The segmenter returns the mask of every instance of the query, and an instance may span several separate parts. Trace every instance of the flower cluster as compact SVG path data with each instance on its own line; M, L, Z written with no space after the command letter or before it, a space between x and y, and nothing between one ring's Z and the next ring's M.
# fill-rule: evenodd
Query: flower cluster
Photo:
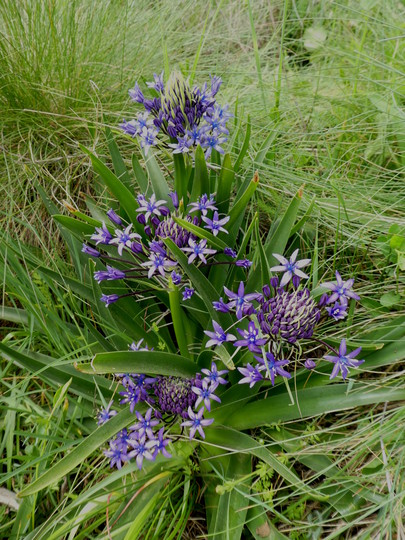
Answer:
M154 74L154 81L145 83L152 95L148 98L143 93L138 83L129 92L131 99L144 107L144 111L138 113L137 117L129 121L124 120L120 126L124 132L133 137L138 136L141 146L147 154L150 147L158 145L172 150L173 154L187 154L199 144L204 150L206 157L210 156L213 150L224 154L222 146L227 140L229 132L226 126L227 122L232 115L228 111L228 106L222 107L216 102L216 97L222 82L218 76L211 77L210 85L204 84L201 88L196 86L191 87L188 81L178 72L173 72L165 84L162 71L160 75Z
M212 362L211 369L203 369L194 378L188 379L172 376L149 377L144 374L118 374L117 378L124 389L118 393L123 398L119 403L129 405L130 411L134 414L136 421L133 425L120 431L109 443L109 447L104 453L110 460L110 466L120 469L125 462L135 457L138 468L142 468L144 459L153 461L159 453L168 458L172 457L166 448L173 440L173 435L178 438L182 435L185 427L189 428L189 436L191 440L196 436L197 430L201 437L205 438L204 428L215 420L204 418L204 411L211 411L211 401L221 402L215 392L219 385L228 384L223 377L229 371L225 370L218 371L216 364ZM118 413L111 409L112 401L106 408L101 410L98 415L98 425L102 425ZM143 403L147 408L144 416L135 408L139 403ZM136 351L149 349L138 344L134 344L129 348Z
M270 380L273 386L276 375L288 378L292 375L284 369L293 358L301 359L302 351L299 341L312 339L324 346L328 346L337 355L323 355L324 359L335 364L330 378L334 378L340 372L344 380L347 376L349 367L358 367L365 360L354 360L362 348L347 353L346 343L343 339L338 351L313 337L315 329L323 315L337 321L345 317L349 298L358 300L359 296L351 290L355 280L351 279L344 282L338 272L336 273L337 283L325 283L320 286L332 291L331 295L323 294L317 302L308 287L303 285L302 280L310 277L301 270L312 262L309 258L297 261L298 249L288 259L278 254L272 254L281 264L272 268L271 272L282 272L281 280L276 276L271 278L269 284L264 285L261 292L245 293L245 283L240 282L236 293L224 286L224 292L229 301L225 302L222 297L212 305L219 312L225 313L234 312L239 323L244 322L247 318L247 327L236 329L240 335L239 339L234 335L224 330L217 322L213 321L214 332L204 332L210 338L205 347L220 346L227 342L231 342L236 349L245 348L252 353L258 364L254 365L249 363L244 367L237 367L243 377L239 382L252 385L265 379ZM316 365L313 359L306 359L304 366L308 369L313 369Z
M215 264L213 257L218 251L209 247L206 238L200 239L194 234L179 224L175 219L180 218L191 224L206 229L215 236L228 233L225 226L231 217L219 215L213 194L204 194L188 205L188 212L182 212L176 192L170 194L171 203L165 200L158 200L153 193L149 199L140 193L137 199L138 203L136 223L125 223L112 209L107 212L111 225L102 222L101 227L97 227L90 239L95 245L84 244L81 251L105 263L105 269L94 272L94 279L99 283L123 280L128 284L132 280L153 280L156 285L167 289L170 283L183 288L183 300L189 300L195 292L191 284L186 282L178 263L165 245L165 239L171 239L187 257L188 264L203 265ZM125 294L103 294L101 298L107 307L124 296L139 295L146 291L129 289ZM231 248L225 248L224 253L229 259L228 263L241 267L248 268L251 263L248 259L236 260L236 255ZM116 249L116 254L111 255L111 247ZM135 232L136 227L139 232Z

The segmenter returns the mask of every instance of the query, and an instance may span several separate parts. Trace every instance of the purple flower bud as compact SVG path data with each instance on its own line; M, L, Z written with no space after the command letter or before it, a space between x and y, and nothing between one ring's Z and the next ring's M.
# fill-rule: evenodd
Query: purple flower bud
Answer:
M253 265L251 261L247 259L242 259L244 260L238 260L235 262L236 266L241 267L246 269Z
M165 217L169 215L170 213L170 209L165 206L161 206L159 209L160 213Z
M172 201L174 208L177 209L179 208L179 200L178 195L176 191L172 192L170 192L169 195Z
M138 214L136 218L138 222L142 225L145 225L146 223L146 219L144 214Z
M131 250L135 253L143 253L143 247L141 243L137 242L133 242L131 245Z
M177 131L175 127L173 124L169 124L167 127L167 131L169 136L175 139L177 139Z
M275 290L278 287L279 283L279 278L276 276L275 276L270 279L270 284Z
M292 280L293 286L296 290L297 289L300 283L300 277L296 275L293 275Z
M236 258L237 256L237 252L232 249L228 247L227 246L224 250L224 254L231 257L232 258Z
M88 255L95 257L100 257L101 254L95 249L85 244L83 244L82 252Z
M107 215L111 221L117 225L121 225L122 224L122 220L121 219L112 208L107 213Z
M159 225L160 221L158 217L153 215L154 216L151 216L150 220L152 224L156 227Z
M316 364L313 359L307 358L304 364L306 368L311 370L315 368L316 366Z
M271 294L271 290L269 285L264 285L262 288L263 293L266 298L270 298Z
M146 225L144 229L144 231L147 236L151 236L152 232L150 226L148 225Z
M323 307L326 304L329 297L330 296L326 293L323 293L318 303L319 307Z

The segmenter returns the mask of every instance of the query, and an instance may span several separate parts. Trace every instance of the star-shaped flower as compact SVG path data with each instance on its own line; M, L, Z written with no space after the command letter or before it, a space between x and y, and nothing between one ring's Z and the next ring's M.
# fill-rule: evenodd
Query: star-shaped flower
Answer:
M214 345L220 345L225 342L231 342L236 340L235 336L231 334L226 334L220 325L215 321L213 321L213 327L216 332L206 331L203 332L211 339L207 342L206 347L211 347Z
M205 264L207 264L207 261L205 257L207 255L215 254L217 251L206 247L207 243L207 239L203 239L198 243L194 240L191 237L188 242L189 247L182 248L182 251L190 253L188 257L188 264L191 264L197 257Z
M259 362L260 366L259 365L258 370L264 374L266 378L270 378L272 384L274 387L274 380L276 375L280 375L286 378L291 378L291 374L284 370L283 367L289 363L288 360L276 360L273 354L269 352L265 353L265 358L257 356L254 358Z
M300 270L311 263L311 259L304 259L296 262L296 259L299 251L300 250L296 249L291 256L289 260L283 256L279 254L272 254L281 264L281 265L273 267L269 270L276 272L284 272L284 274L279 285L281 288L285 287L294 275L305 279L309 277L309 276Z
M250 308L253 307L252 301L260 299L260 294L254 293L244 294L244 284L241 280L237 294L225 287L224 286L224 290L226 294L231 301L226 306L230 308L235 307L236 309L236 315L238 319L241 319L243 315L247 314Z
M207 217L203 215L202 219L207 225L203 226L211 231L214 236L217 236L220 231L227 233L229 232L222 226L224 225L229 221L230 217L231 216L225 216L224 218L220 219L219 220L219 215L217 211L215 211L212 220Z
M338 271L335 272L337 283L327 282L320 285L332 291L332 295L328 298L327 303L332 303L338 300L344 305L348 299L352 298L359 301L360 297L352 291L352 288L354 283L354 279L350 279L344 282L341 277Z
M190 406L188 408L188 416L190 420L188 420L182 423L181 426L190 427L190 440L194 438L197 430L201 437L205 440L205 434L203 430L203 427L207 426L213 423L215 419L203 419L204 407L203 407L197 412L193 412Z
M335 378L338 374L340 372L342 376L343 380L345 380L349 372L348 367L357 367L363 363L364 363L364 360L357 360L353 359L362 351L361 347L358 348L351 352L347 353L347 348L345 339L342 339L339 348L339 356L328 355L323 357L326 360L332 362L335 364L331 374L330 379Z

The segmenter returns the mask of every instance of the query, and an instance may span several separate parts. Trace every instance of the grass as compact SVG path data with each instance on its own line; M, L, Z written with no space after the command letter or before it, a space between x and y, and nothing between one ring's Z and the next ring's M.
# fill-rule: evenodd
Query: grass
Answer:
M1 330L3 341L23 351L34 350L53 358L56 366L71 365L77 357L90 353L87 333L77 322L76 313L91 317L84 301L28 265L28 253L21 250L25 242L35 247L34 255L52 269L75 275L56 227L47 214L36 190L37 182L44 187L52 203L61 209L64 201L75 205L81 193L97 193L94 177L78 142L105 154L104 123L114 127L123 116L130 117L134 110L126 95L136 79L147 79L167 62L189 71L196 64L195 82L203 82L211 72L223 76L222 99L237 107L237 117L245 120L248 113L252 123L252 145L243 163L244 172L258 169L261 182L256 202L261 214L261 227L267 228L298 188L304 183L304 210L315 204L301 241L307 246L319 241L319 278L340 267L355 275L363 301L350 324L352 340L367 332L371 343L386 324L393 325L393 345L403 339L403 276L396 266L395 251L387 258L389 239L377 241L394 223L405 228L404 202L405 131L404 100L405 46L402 39L404 7L396 2L315 2L302 0L239 2L128 1L110 2L49 0L45 2L4 0L0 5L0 138L4 152L0 155L3 305L24 310L24 325L15 324L21 313L14 310ZM278 450L281 459L295 467L308 482L325 484L332 494L328 501L310 501L284 484L270 469L261 470L255 480L256 501L267 502L271 524L289 538L404 538L404 408L394 403L355 411L324 415L309 422L273 426L255 435ZM60 391L38 367L32 375L5 358L1 363L0 440L3 486L14 493L52 464L56 453L73 446L78 437L93 432L93 403ZM119 520L124 535L133 519L160 486L156 471L146 478L155 481L143 488L148 497L130 503L129 493L142 487L135 475L127 477L127 491L122 489L122 474L108 474L107 462L96 453L77 469L77 475L42 492L40 500L30 496L17 513L0 506L0 538L103 538L107 510ZM191 460L185 460L182 474L172 476L156 515L138 519L145 538L193 538L204 534L197 472ZM371 390L403 376L400 356L392 366L379 367L362 378ZM273 142L262 163L253 162L256 152L269 135ZM383 294L400 292L400 299L385 307L379 302ZM123 139L120 147L129 163L133 147ZM169 531L175 521L180 522L180 531ZM18 255L7 244L15 245Z

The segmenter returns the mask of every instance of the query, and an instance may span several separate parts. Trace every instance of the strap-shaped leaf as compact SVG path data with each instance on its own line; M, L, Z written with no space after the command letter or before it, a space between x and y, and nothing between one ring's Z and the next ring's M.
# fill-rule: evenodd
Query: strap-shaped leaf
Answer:
M252 469L251 456L247 454L237 453L230 456L229 463L223 480L230 483L235 482L237 488L227 489L219 497L215 514L215 519L212 521L208 532L217 540L240 540L245 524L248 507L250 503L243 492L249 492L249 487L243 485L240 481L244 477L248 476Z
M232 187L235 177L235 171L232 165L231 159L228 153L224 157L222 166L219 177L216 197L216 201L218 206L218 211L221 213L227 213L229 207Z
M112 131L107 125L105 131L107 142L113 165L115 173L124 185L129 189L133 188L132 187L131 177L122 157Z
M248 115L247 119L247 123L245 137L240 151L235 163L234 168L235 173L237 173L242 163L244 157L249 147L250 138L251 132L251 125L250 116Z
M355 407L374 404L389 401L405 400L405 388L395 388L391 387L369 390L361 384L355 384L349 392L347 384L333 384L299 390L295 404L291 404L289 395L285 392L278 395L271 395L270 389L270 397L247 404L226 419L226 424L239 430L251 429L265 425L308 417L312 417L322 414L350 409Z
M134 416L128 408L120 412L104 424L99 427L90 435L84 439L78 446L48 470L40 477L30 484L19 493L19 497L25 497L33 494L53 484L66 475L77 466L81 463L92 453L97 450L102 446L119 431L134 421Z
M172 375L187 378L195 375L197 369L195 364L190 360L180 355L165 352L151 351L116 351L112 352L100 353L95 356L91 363L76 364L76 368L83 373L96 373L100 374L115 373L144 373L171 376Z
M259 182L259 176L256 171L252 179L248 184L246 188L240 196L239 196L229 212L230 219L227 224L229 231L235 223L244 215L245 211L250 200L258 186Z
M80 145L80 147L90 158L95 172L99 174L102 180L118 201L127 214L131 222L135 224L137 223L136 217L137 217L136 209L137 205L135 197L132 191L129 190L124 184L105 164L88 149Z
M150 150L147 156L143 153L145 161L145 165L147 169L153 191L155 193L157 200L169 200L168 194L170 190L166 180L151 150Z
M301 481L295 473L283 463L267 448L248 435L239 431L223 426L208 428L206 434L206 441L212 444L219 446L232 452L237 452L248 453L257 457L268 464L281 476L289 483L300 489L304 493L309 493L316 498L322 498L322 495L307 487L305 483Z
M196 201L197 197L203 194L209 195L210 188L208 171L204 154L204 152L200 146L198 146L195 153L195 172L192 186L191 195L191 201Z

